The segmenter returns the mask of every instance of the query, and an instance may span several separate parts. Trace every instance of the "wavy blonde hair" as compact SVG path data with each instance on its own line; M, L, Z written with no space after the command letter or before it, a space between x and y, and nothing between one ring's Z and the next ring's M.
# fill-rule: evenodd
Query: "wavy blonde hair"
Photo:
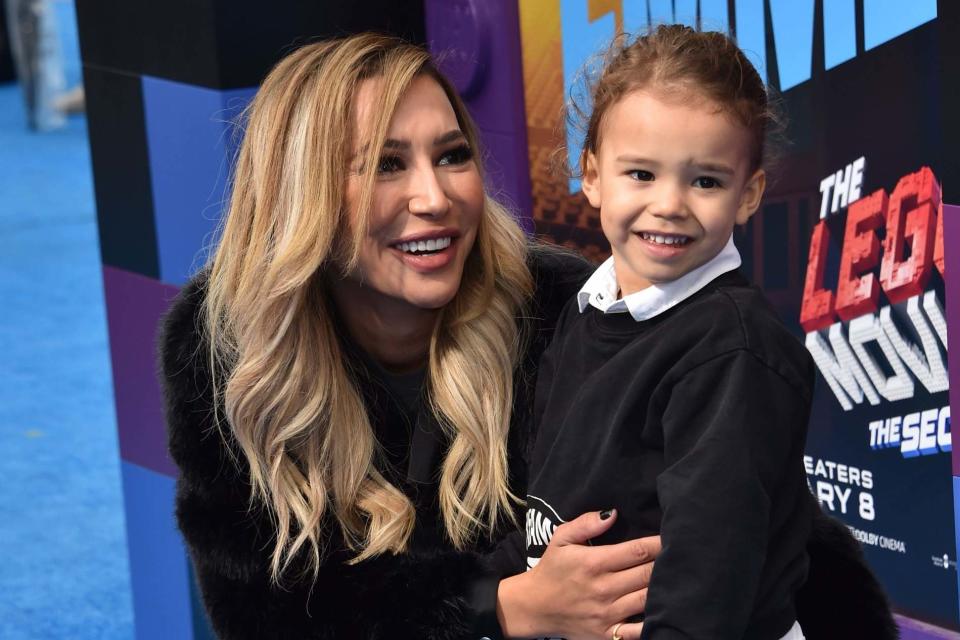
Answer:
M370 77L380 79L379 109L370 123L364 166L376 166L395 107L414 78L425 73L437 81L447 94L470 148L479 149L476 129L454 89L434 68L425 50L389 37L366 34L305 46L281 60L268 76L244 116L246 129L234 172L229 208L210 268L204 310L217 407L222 403L228 429L249 465L252 506L265 505L274 518L277 532L270 570L276 582L298 554L306 552L315 576L320 566L332 517L357 561L388 552L403 552L414 528L415 512L412 502L379 471L374 461L382 457L362 395L344 362L326 284L356 262L369 215L376 171L366 171L359 201L359 224L348 224L344 204L347 164L352 149L353 105L359 84ZM532 292L532 279L526 264L526 238L505 208L485 194L485 210L455 298L441 311L431 338L427 383L431 409L442 425L449 442L440 477L440 504L447 535L461 549L513 516L514 497L509 490L506 446L520 341L516 317ZM216 419L225 436L224 420Z

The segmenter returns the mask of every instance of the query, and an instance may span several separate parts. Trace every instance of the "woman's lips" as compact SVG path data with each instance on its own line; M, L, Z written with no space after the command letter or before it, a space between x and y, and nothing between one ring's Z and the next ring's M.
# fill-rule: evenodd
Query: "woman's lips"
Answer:
M457 238L453 238L447 248L429 253L420 254L416 254L401 250L395 246L391 246L391 250L395 252L400 259L408 266L421 273L427 273L441 269L445 267L452 262L456 252Z

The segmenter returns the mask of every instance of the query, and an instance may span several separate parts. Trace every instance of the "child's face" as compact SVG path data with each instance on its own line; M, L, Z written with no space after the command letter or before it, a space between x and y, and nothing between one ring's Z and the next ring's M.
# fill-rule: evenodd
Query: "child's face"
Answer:
M598 152L588 156L582 183L584 192L591 204L600 209L602 228L611 245L621 295L627 295L655 284L674 280L713 259L727 243L735 223L745 224L759 206L766 182L763 170L750 171L751 133L710 102L687 94L680 96L634 91L609 108L602 127Z

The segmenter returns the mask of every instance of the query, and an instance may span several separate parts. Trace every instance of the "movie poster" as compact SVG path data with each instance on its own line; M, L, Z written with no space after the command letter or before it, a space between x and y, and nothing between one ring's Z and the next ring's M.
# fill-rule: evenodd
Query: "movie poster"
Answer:
M597 215L579 191L579 182L561 167L579 154L578 126L564 118L565 98L581 99L578 75L619 29L634 33L661 22L682 22L698 28L729 31L776 90L788 122L787 137L761 212L734 236L748 277L764 289L786 323L807 346L819 371L805 465L810 488L826 510L844 521L856 536L899 613L948 629L960 630L951 466L951 438L947 364L947 321L944 290L942 94L937 4L934 0L818 2L798 0L520 0L520 15L534 219L538 233L556 242L576 247L597 262L608 254Z

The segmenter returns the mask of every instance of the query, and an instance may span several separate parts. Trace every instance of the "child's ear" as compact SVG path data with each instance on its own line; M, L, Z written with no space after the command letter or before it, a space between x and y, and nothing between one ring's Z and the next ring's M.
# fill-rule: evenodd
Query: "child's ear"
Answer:
M601 197L599 183L598 162L596 156L593 152L587 152L583 175L581 182L581 187L591 206L595 208L599 209L601 205Z
M758 209L762 200L766 185L766 177L763 169L758 169L753 175L749 177L741 193L741 198L736 215L736 223L740 225L746 224Z

